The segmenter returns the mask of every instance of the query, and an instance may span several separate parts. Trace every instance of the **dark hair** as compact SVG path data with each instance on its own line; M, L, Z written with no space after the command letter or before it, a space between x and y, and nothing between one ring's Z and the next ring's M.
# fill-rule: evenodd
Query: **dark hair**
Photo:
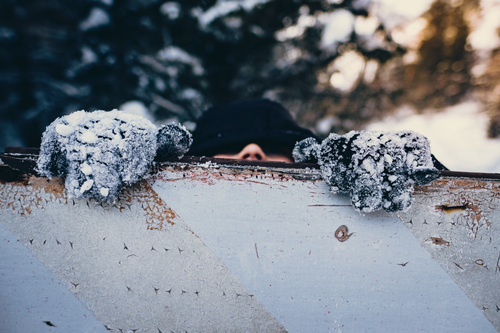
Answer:
M315 136L310 130L300 127L293 119L288 110L278 103L267 99L254 99L250 100L242 100L227 104L212 107L206 110L198 120L196 129L193 134L193 143L188 154L199 156L211 156L221 153L226 153L230 150L235 150L249 143L256 143L264 147L272 147L283 150L289 156L296 142L306 138Z

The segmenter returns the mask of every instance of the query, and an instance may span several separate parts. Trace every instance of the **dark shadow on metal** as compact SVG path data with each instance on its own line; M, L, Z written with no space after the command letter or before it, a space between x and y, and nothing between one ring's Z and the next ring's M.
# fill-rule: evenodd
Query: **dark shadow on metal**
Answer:
M23 174L32 175L36 175L36 163L39 152L39 148L22 147L6 147L4 153L0 153L0 180L5 181L13 181L24 178ZM273 162L265 161L255 161L241 160L225 159L209 157L186 156L180 159L174 158L154 160L161 166L161 162L177 162L191 164L201 164L210 163L222 165L274 168L289 169L319 169L318 165L314 163ZM464 172L460 171L442 170L440 172L442 177L461 177L500 180L500 173Z

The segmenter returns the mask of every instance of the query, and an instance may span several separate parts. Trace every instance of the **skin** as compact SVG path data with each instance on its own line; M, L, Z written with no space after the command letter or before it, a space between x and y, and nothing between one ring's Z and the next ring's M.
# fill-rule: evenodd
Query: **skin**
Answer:
M290 158L284 155L276 154L266 154L263 150L259 145L254 143L250 143L243 148L239 153L233 155L227 154L218 154L213 157L219 158L230 159L252 160L259 161L268 161L289 162L293 162Z

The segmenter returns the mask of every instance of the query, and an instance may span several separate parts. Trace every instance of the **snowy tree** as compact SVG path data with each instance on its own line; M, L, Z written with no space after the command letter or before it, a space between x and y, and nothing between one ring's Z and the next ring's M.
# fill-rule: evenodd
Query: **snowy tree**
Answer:
M478 63L489 63L498 48L492 47L479 55L471 37L481 26L482 19L492 10L485 7L488 1L427 0L409 6L388 0L243 0L235 1L215 0L193 1L126 0L122 1L98 0L20 2L15 0L5 0L0 4L0 146L11 144L38 146L45 127L56 118L76 110L110 110L130 101L139 101L156 121L177 120L181 122L193 121L210 105L242 98L267 97L277 100L291 110L302 125L315 129L323 135L333 131L343 133L356 129L402 104L409 103L420 109L449 105L472 93L484 100L494 115L500 102L486 93L498 84L498 78L487 69L479 70ZM496 136L498 125L492 122L491 134Z

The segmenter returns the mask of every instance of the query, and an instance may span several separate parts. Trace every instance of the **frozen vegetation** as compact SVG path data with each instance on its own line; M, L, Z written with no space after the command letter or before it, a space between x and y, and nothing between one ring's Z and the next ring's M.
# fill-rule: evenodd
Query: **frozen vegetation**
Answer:
M158 128L146 118L116 110L107 112L103 111L89 112L79 111L57 119L49 125L43 135L37 170L43 176L65 178L65 186L71 198L92 198L101 202L114 202L124 186L132 184L144 178L155 158L181 157L188 151L192 141L191 135L182 125L170 124ZM391 132L363 131L358 133L353 131L345 135L331 134L321 144L311 137L296 144L293 155L298 162L318 162L324 179L334 193L341 192L349 193L355 209L366 213L381 209L389 211L403 210L409 207L414 184L424 184L438 177L438 171L434 168L428 141L424 136L411 131Z
M320 166L323 178L333 193L341 192L350 194L352 204L355 209L364 212L370 212L380 209L388 211L398 211L407 209L411 204L411 196L414 184L425 184L437 178L439 174L438 170L434 168L429 143L425 137L412 131L390 132L365 131L361 132L352 131L345 135L331 134L321 143L317 143L315 139L309 138L298 142L294 149L294 157L297 162L308 162L317 161Z
M107 112L103 111L90 112L78 111L57 119L49 125L43 135L40 154L37 164L38 171L42 176L53 177L64 177L66 188L70 197L81 198L91 198L103 202L111 202L115 201L122 187L133 183L143 178L148 171L157 153L163 157L176 156L180 157L188 150L191 143L191 135L180 125L166 125L158 129L148 120L142 117L125 113L117 110Z

